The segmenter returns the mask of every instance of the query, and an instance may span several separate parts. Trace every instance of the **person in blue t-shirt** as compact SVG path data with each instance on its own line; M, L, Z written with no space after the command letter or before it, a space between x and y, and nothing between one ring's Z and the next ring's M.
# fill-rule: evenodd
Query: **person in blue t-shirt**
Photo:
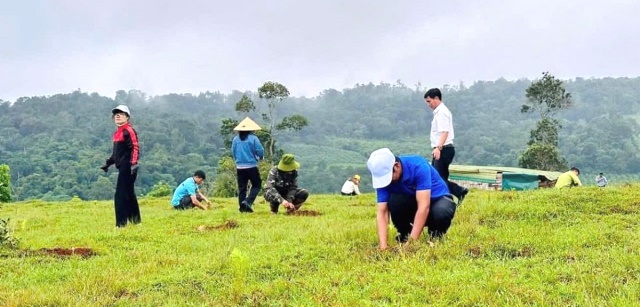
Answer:
M261 129L261 127L248 117L247 117L234 128L234 131L238 131L238 135L233 138L231 151L236 167L238 190L238 197L239 211L242 213L253 213L253 204L261 188L262 182L258 166L259 160L264 158L264 149L259 139L253 132ZM249 181L252 184L248 194L247 193Z
M423 157L416 155L401 156L397 157L387 148L381 148L371 153L366 165L372 174L373 186L376 190L378 207L377 212L377 225L380 250L385 250L387 246L387 233L389 221L389 216L398 233L396 240L400 243L404 243L410 240L418 240L422 233L424 226L428 228L430 239L439 238L445 234L450 226L456 210L456 206L445 182L434 168Z
M197 170L192 177L186 179L175 189L171 203L174 209L180 210L190 209L196 207L206 211L208 207L201 202L205 201L211 207L211 202L201 193L198 186L203 183L206 178L205 173L201 170Z

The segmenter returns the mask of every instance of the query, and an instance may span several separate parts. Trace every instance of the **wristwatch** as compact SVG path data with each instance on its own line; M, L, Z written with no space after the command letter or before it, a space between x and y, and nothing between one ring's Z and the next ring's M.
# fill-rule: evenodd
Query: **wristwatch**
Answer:
M438 150L442 150L443 148L444 147L440 145L436 147Z

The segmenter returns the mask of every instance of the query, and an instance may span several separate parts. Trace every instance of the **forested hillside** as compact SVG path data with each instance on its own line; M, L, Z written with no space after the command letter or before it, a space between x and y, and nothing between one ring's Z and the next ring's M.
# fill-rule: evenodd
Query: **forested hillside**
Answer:
M132 113L132 123L138 132L141 145L141 169L136 191L146 194L155 183L166 182L173 186L191 174L196 169L203 169L214 179L218 158L228 153L220 133L222 118L242 119L246 115L235 112L235 103L246 93L260 106L261 102L255 93L234 92L229 94L210 92L198 94L171 94L150 97L137 90L117 92L114 98L79 91L47 97L23 97L14 102L0 101L0 164L8 164L11 169L13 199L43 198L48 200L69 198L74 195L84 199L107 199L112 197L116 173L105 175L98 168L109 155L111 146L110 137L114 129L110 109L121 103L129 105ZM329 89L312 98L294 97L283 102L276 108L277 116L299 113L309 119L309 126L298 132L285 134L279 137L277 145L286 152L293 152L302 165L300 172L300 185L316 193L336 193L344 180L355 172L363 174L363 191L370 191L370 180L366 168L366 159L370 151L379 147L389 147L398 154L415 153L427 155L430 151L428 136L431 112L422 98L427 87L398 84L358 85L341 91ZM575 165L585 172L627 174L640 172L638 157L638 124L640 104L640 78L578 79L564 83L575 99L574 107L561 113L560 151L571 165ZM529 134L537 119L533 116L519 113L530 80L507 81L503 79L491 82L477 82L470 86L443 86L443 100L453 113L456 139L456 164L516 166L518 154L526 148ZM260 109L250 116L261 124Z

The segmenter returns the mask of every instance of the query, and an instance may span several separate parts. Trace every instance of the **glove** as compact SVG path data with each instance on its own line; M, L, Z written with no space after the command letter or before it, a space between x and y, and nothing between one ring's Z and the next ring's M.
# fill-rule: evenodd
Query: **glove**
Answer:
M133 175L137 174L138 170L138 166L139 165L135 164L131 166L131 175Z
M102 169L106 174L108 171L109 166L106 164L103 165L99 168Z

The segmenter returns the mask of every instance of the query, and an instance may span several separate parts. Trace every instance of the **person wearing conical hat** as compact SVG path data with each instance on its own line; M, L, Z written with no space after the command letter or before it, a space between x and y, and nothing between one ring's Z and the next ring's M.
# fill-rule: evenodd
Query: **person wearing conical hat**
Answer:
M294 154L284 154L278 164L270 170L265 187L264 199L270 204L271 213L277 214L280 204L286 209L288 214L299 209L309 196L309 192L305 189L299 188L297 180L300 164L296 161Z
M239 211L242 213L253 213L253 204L260 190L262 182L258 167L259 160L264 158L264 148L254 131L261 130L261 127L248 117L246 117L233 129L239 133L233 138L231 152L236 166L237 176ZM251 188L247 196L249 181L251 184Z
M346 196L351 196L360 195L359 186L360 180L360 176L357 174L347 179L347 180L343 185L341 189L341 195Z

